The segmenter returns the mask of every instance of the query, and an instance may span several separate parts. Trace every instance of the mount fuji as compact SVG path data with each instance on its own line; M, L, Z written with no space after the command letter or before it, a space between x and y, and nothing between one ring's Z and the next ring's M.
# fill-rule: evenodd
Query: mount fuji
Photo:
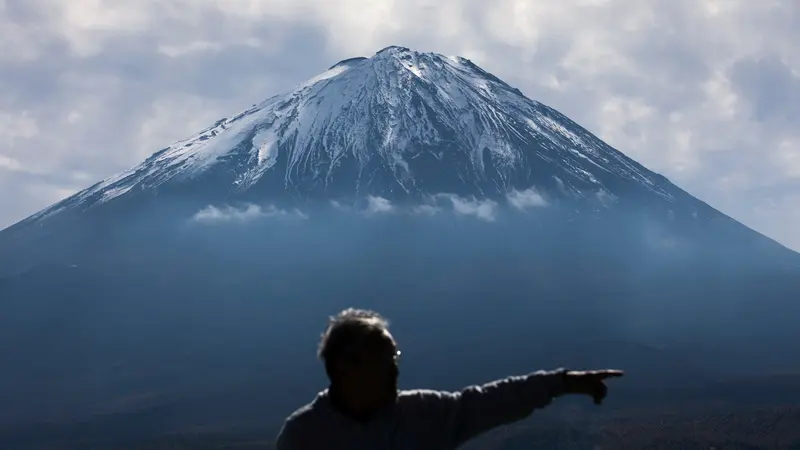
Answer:
M481 199L531 198L532 202L591 201L601 204L615 202L660 205L663 210L680 210L690 215L719 216L663 178L612 148L552 108L532 100L466 59L412 51L404 47L385 47L371 58L353 58L339 62L287 94L277 95L158 152L134 168L104 180L22 222L20 226L48 219L55 215L104 207L108 203L166 194L191 195L206 203L235 200L287 204L334 200L346 202L372 197L403 203L425 201L442 194Z
M10 363L0 374L0 425L17 426L45 420L52 422L168 408L174 418L130 432L138 436L229 421L239 426L276 420L318 387L322 373L313 358L315 340L326 316L345 306L374 307L390 317L411 361L404 365L403 382L448 387L544 365L620 365L632 372L629 384L675 383L674 371L681 369L684 383L713 380L722 375L800 369L788 355L799 354L800 256L719 212L607 144L554 109L536 101L466 59L391 46L371 56L343 60L288 92L268 99L156 152L137 166L106 179L0 232L0 333L0 359Z

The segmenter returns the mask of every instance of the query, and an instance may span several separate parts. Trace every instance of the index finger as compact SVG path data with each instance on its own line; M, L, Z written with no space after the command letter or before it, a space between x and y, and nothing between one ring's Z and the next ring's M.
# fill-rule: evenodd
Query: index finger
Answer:
M620 377L624 376L624 371L620 370L599 370L593 372L594 375L599 376L603 378L613 378Z

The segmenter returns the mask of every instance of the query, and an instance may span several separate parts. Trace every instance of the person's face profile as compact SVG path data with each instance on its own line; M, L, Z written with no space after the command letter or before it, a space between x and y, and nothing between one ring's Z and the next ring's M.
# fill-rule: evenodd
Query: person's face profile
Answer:
M396 390L399 369L398 365L400 353L394 340L388 332L384 333L370 341L345 364L343 374L354 385L358 387L360 392L369 397L382 397L388 392Z

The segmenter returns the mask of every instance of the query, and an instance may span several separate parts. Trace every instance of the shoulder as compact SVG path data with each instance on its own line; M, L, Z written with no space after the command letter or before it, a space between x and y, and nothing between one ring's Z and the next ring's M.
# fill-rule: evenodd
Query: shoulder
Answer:
M313 421L314 417L317 413L319 408L316 408L315 402L312 402L302 406L294 411L287 417L285 421L285 425L296 426L302 425L310 421Z
M286 418L277 438L276 447L279 450L288 450L305 446L300 442L314 433L309 434L307 430L319 428L320 421L324 420L319 403L316 400L303 406L294 411Z

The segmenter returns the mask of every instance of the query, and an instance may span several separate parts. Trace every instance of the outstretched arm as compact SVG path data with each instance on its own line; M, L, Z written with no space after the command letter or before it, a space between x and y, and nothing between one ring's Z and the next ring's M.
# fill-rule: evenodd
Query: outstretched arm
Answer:
M419 418L429 424L443 448L455 448L468 440L493 428L520 420L531 414L534 410L547 406L553 398L564 393L565 370L541 371L522 376L513 376L478 386L471 386L456 392L422 390L411 393L415 409L419 408Z
M429 420L444 448L455 448L468 440L496 427L518 421L530 415L534 410L543 408L551 403L552 399L565 394L586 394L592 396L598 405L606 395L606 390L603 380L609 377L622 376L622 371L569 372L563 369L552 371L540 371L522 376L513 376L479 386L471 386L457 392L417 391L413 394L422 409L420 416L421 420Z

